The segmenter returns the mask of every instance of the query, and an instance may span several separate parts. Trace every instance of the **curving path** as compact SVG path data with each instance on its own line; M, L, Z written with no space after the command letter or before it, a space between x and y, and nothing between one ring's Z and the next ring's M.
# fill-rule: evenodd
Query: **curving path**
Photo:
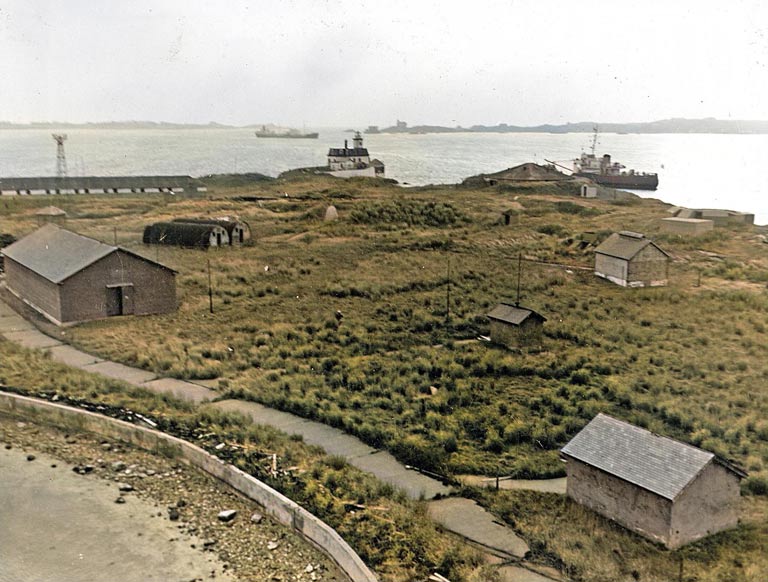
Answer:
M388 453L369 447L358 439L326 425L250 402L235 400L227 400L210 404L224 410L244 414L257 423L272 426L287 433L301 435L305 442L319 446L330 454L344 457L349 463L404 491L412 499L432 500L437 496L449 495L452 490L439 481L408 469ZM7 339L28 348L47 350L54 360L67 365L160 393L165 393L199 404L214 400L218 393L202 385L170 378L161 378L151 372L104 360L76 349L39 331L6 304L0 300L0 333ZM440 526L501 558L513 561L522 560L529 551L527 544L509 528L497 522L491 514L471 500L460 498L429 501L429 513ZM552 578L539 577L543 582Z

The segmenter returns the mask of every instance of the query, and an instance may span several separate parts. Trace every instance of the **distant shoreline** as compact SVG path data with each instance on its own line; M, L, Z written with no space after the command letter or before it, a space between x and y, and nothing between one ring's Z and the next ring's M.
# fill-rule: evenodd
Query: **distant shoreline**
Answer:
M604 123L588 121L575 123L520 126L503 123L491 126L481 125L448 127L436 125L418 125L410 126L401 124L373 131L368 130L367 134L423 134L446 133L545 133L556 134L579 133L592 133L597 125L601 133L636 134L768 134L768 120L720 120L712 118L697 119L674 118L665 120L631 123ZM46 122L16 123L0 121L0 129L24 130L29 129L110 129L114 130L133 129L167 129L171 130L188 129L248 129L261 128L263 124L252 124L240 126L215 123L201 124L189 124L164 122L132 121L71 123L63 122Z

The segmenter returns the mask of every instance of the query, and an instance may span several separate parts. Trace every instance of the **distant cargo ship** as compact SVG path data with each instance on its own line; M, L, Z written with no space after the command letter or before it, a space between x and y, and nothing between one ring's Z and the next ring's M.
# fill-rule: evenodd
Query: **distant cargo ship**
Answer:
M320 136L318 132L302 133L295 129L289 129L285 131L277 131L270 129L263 125L261 130L255 132L255 135L260 138L282 138L305 139L316 139Z
M580 157L574 160L573 175L588 178L599 184L615 188L637 189L644 190L656 190L658 186L658 175L654 173L637 172L631 169L627 171L624 165L611 161L611 156L607 153L600 158L596 158L595 151L597 140L597 128L596 126L591 149L591 153L582 153Z

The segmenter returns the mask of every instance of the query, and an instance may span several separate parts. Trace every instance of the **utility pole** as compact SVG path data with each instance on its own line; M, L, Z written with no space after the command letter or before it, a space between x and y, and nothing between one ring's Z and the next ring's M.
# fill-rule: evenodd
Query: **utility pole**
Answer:
M67 139L67 134L51 134L57 145L57 177L61 178L66 177L68 173L67 169L67 165L64 148L64 143Z
M209 309L211 314L215 313L214 312L212 294L212 281L211 274L210 259L207 260L208 278L208 285L209 305Z
M450 255L447 260L447 275L446 298L446 323L450 323L450 294L451 282L450 259Z
M522 253L519 251L518 258L517 281L517 294L515 306L519 308L521 291L520 292L521 277Z

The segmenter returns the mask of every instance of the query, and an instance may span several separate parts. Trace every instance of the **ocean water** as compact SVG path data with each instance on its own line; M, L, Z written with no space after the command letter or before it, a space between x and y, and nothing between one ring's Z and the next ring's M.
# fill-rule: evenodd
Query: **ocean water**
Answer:
M320 139L308 140L256 138L252 130L240 129L132 130L70 129L65 144L69 175L112 175L179 174L198 176L214 173L257 172L274 176L283 171L297 167L323 165L328 147L339 147L353 136L342 129L320 129ZM655 134L600 134L596 154L610 153L614 160L638 171L659 173L659 188L654 192L636 192L641 196L658 198L667 202L687 207L724 208L755 213L757 224L768 224L768 181L764 177L764 165L768 157L768 135ZM570 166L571 160L590 147L592 136L588 134L548 134L544 133L496 134L457 133L453 134L387 134L365 135L365 144L372 156L385 162L387 176L409 185L450 184L477 173L498 171L528 161L543 163L546 158ZM10 130L0 130L0 177L56 175L56 145L49 130L36 129Z

